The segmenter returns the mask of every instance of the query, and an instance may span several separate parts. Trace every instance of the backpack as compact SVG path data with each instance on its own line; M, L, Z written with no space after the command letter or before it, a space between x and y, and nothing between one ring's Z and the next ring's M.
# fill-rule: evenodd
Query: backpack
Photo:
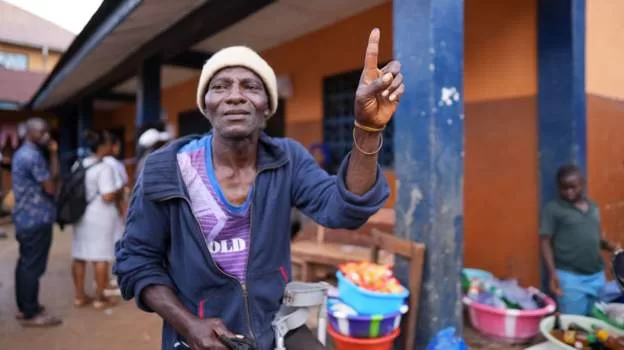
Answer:
M76 167L63 178L56 200L57 216L57 222L62 228L66 225L70 224L74 224L82 218L90 201L86 197L86 174L88 169L100 163L100 161L86 167L82 163L82 161L78 161Z

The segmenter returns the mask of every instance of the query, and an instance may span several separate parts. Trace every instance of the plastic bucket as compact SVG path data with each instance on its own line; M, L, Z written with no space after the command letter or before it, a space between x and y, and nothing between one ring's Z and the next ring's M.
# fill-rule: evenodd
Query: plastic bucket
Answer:
M398 328L399 328L402 317L408 310L408 305L403 305L401 311L387 314L371 315L358 315L348 314L340 310L328 310L328 317L332 328L341 334L349 337L360 338L374 338L383 337L390 334Z
M336 274L338 282L339 297L344 303L350 306L360 314L366 315L385 314L399 312L409 294L408 290L403 287L403 292L394 294L374 292L361 288L349 280L339 271Z
M400 333L400 329L397 329L393 332L385 337L364 339L348 337L338 333L330 326L327 330L329 334L333 339L336 350L392 350L394 341Z
M523 343L529 341L540 332L540 323L543 318L555 311L556 305L552 299L532 287L532 291L539 294L547 303L546 307L533 310L500 309L477 303L466 297L463 298L463 303L467 308L470 321L473 327L482 334L490 338L509 343Z

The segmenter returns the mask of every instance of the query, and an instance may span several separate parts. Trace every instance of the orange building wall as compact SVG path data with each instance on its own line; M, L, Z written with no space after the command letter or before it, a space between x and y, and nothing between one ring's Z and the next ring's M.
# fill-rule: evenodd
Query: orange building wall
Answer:
M624 30L624 21L621 20L624 13L624 2L609 0L592 0L586 2L586 89L587 93L624 100L624 64L624 47L621 35Z
M465 39L465 70L464 93L466 102L465 137L466 156L464 185L465 189L465 265L487 269L498 275L519 277L522 283L538 285L539 279L537 228L538 207L537 191L536 42L536 0L524 1L471 0L466 2ZM361 68L368 31L376 25L381 29L381 62L392 58L392 4L384 4L339 23L262 53L279 74L288 74L293 82L294 94L285 107L287 134L308 145L322 140L322 77ZM194 108L196 81L194 79L163 91L162 104L172 125L177 126L177 113ZM128 142L133 142L134 106L129 105L111 113L112 124L127 126ZM392 171L385 171L393 190L388 206L394 205L394 175Z
M48 52L48 56L44 60L42 50L33 48L9 44L4 43L0 43L0 51L12 53L19 53L28 55L28 67L29 71L38 72L50 72L54 67L60 58L62 53L51 51Z
M523 284L538 285L539 277L538 223L537 106L536 1L469 0L465 2L465 74L464 79L465 113L465 174L464 183L465 265L489 270L499 277L518 277Z
M603 228L608 238L624 244L624 139L621 135L624 128L624 66L624 48L620 33L624 32L624 24L621 19L621 15L624 11L624 1L593 0L587 2L586 43L586 81L587 99L588 185L589 195L600 205Z

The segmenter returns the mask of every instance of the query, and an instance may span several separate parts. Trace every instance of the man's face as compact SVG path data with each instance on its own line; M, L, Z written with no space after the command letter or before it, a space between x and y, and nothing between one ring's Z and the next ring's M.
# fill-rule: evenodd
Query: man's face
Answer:
M205 96L206 113L216 133L225 138L236 139L246 138L258 131L264 126L269 108L268 96L262 81L256 74L246 68L234 67L221 70L211 80Z
M33 125L29 132L31 140L36 144L43 147L48 145L50 141L50 135L48 125L45 123L37 123Z
M561 197L565 200L569 202L575 202L581 199L583 194L584 186L584 182L581 174L577 173L572 173L560 179L559 185L559 189Z

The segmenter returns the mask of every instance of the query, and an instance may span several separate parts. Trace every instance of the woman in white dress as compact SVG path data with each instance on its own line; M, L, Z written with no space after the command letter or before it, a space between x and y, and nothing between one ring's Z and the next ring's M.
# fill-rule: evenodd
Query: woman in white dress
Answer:
M112 153L112 141L111 134L105 131L86 133L85 140L92 153L89 157L82 160L82 166L88 167L85 178L86 195L88 203L84 216L75 224L72 249L73 263L72 269L75 288L75 306L80 307L93 303L94 308L101 309L109 306L114 303L105 296L104 292L109 282L110 263L114 260L114 241L120 218L116 203L120 190L119 184L116 180L117 170L103 159ZM96 293L94 301L85 292L85 274L87 261L93 263L96 286Z

